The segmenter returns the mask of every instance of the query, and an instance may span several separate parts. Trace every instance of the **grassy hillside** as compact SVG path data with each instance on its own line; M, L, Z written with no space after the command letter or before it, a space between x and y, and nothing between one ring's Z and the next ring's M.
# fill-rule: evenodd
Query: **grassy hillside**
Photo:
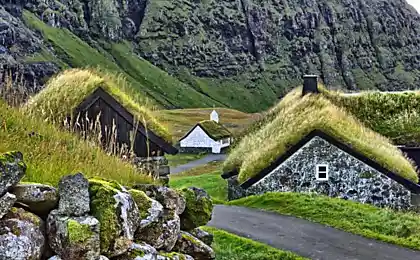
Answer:
M158 110L154 112L163 124L165 124L171 129L174 140L178 140L191 129L194 125L203 120L208 120L213 109L214 108L200 108L198 109L189 109L167 110ZM220 122L231 131L234 135L238 134L245 128L261 116L258 114L249 114L232 109L219 108L215 108L219 115Z
M97 176L118 181L125 185L129 185L135 183L146 183L151 182L150 178L135 171L131 164L125 163L116 157L110 156L106 154L98 147L91 143L81 141L79 137L71 133L62 131L38 118L29 117L16 109L8 106L0 100L0 124L1 128L0 133L0 153L17 150L23 153L24 159L28 166L27 172L24 181L46 183L56 185L62 176L72 173L81 172L90 177Z
M64 67L84 67L89 66L105 68L111 71L123 74L134 89L141 92L156 101L156 104L169 108L199 107L203 106L224 105L210 98L172 76L149 63L132 52L132 48L128 42L109 44L102 44L98 43L93 47L88 44L68 30L48 26L32 13L28 11L24 11L24 16L25 24L30 28L40 33L43 37L45 41L53 47L55 54L54 56L45 48L31 57L28 57L27 61L52 61Z

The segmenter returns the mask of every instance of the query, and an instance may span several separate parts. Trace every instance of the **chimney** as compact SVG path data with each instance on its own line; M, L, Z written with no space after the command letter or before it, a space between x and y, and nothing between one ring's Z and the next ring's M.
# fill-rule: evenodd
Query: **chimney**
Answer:
M318 86L318 76L316 75L304 75L304 81L302 95L303 96L309 93L319 93Z

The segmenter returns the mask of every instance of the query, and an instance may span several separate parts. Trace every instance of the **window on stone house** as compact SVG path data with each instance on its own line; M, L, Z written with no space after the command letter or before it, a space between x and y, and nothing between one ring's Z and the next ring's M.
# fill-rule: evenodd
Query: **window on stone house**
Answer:
M324 164L320 164L316 165L316 179L319 180L323 181L328 180L328 165Z

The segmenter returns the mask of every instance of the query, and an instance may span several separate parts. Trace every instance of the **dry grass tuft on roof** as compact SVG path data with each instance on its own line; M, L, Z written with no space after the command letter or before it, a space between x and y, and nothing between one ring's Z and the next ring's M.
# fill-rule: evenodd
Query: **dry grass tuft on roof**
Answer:
M324 88L320 88L322 94L338 106L342 107L355 116L368 127L392 140L395 144L413 146L420 146L420 91L416 91L398 92L394 93L390 92L363 92L351 95L336 91L329 91Z
M27 113L41 117L47 121L62 123L69 116L77 117L73 114L76 107L87 97L100 87L112 96L136 118L136 119L146 127L169 142L173 142L171 136L168 130L157 121L148 105L147 99L133 92L128 85L123 77L106 72L94 69L71 69L63 72L49 80L46 87L39 93L29 100L22 109Z
M411 161L405 158L401 151L397 148L386 138L366 127L354 117L343 109L335 105L323 95L307 95L301 98L301 88L297 88L284 97L272 111L275 115L272 120L268 122L258 130L244 137L228 157L224 164L223 171L228 172L236 169L239 173L239 181L243 182L254 176L269 165L313 130L320 130L348 145L367 157L375 161L387 169L415 183L419 182L416 170Z

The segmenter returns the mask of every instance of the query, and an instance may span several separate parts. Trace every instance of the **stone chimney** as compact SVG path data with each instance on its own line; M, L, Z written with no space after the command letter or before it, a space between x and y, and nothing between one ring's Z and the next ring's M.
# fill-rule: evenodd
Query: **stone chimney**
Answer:
M318 76L316 75L304 75L304 81L302 95L303 96L309 93L319 93L318 86Z

